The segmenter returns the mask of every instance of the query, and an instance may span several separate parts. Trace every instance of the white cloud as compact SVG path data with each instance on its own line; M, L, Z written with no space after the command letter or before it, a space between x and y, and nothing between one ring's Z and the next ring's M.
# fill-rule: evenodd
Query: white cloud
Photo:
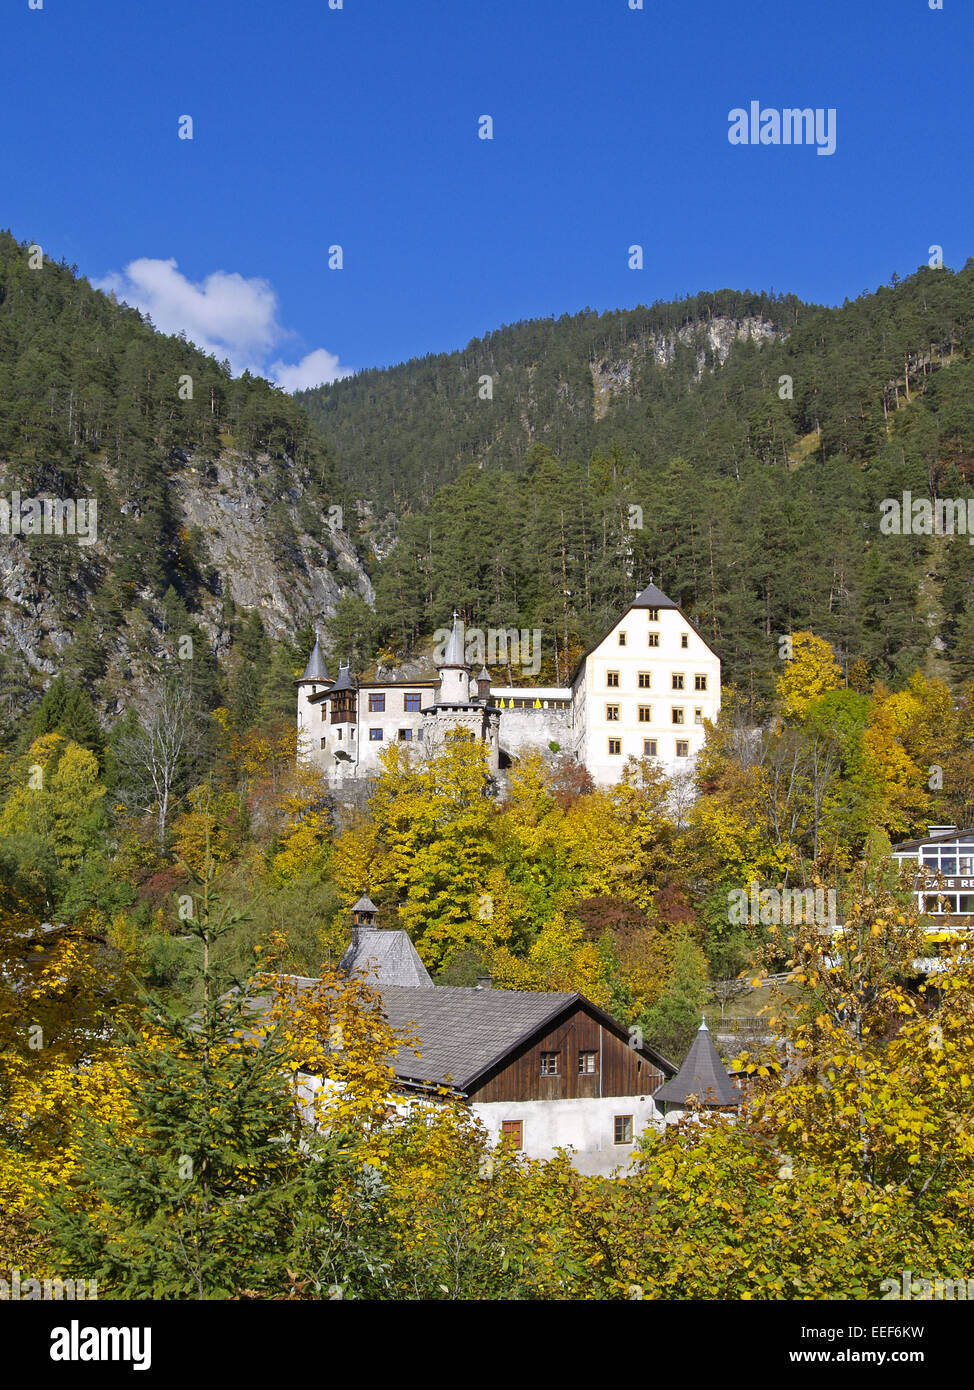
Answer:
M246 370L270 378L288 392L351 375L350 369L340 366L338 356L322 348L315 349L294 365L278 359L267 365L269 354L290 336L279 324L277 295L271 283L258 277L248 279L237 273L216 270L195 284L179 271L176 259L139 258L129 263L122 272L112 272L100 280L92 281L97 289L114 292L117 298L151 317L154 326L164 333L184 332L191 342L221 360L228 359L235 374Z
M308 354L298 363L290 365L278 360L270 364L269 371L274 381L289 393L330 382L353 374L351 369L340 366L338 356L322 348L318 348Z

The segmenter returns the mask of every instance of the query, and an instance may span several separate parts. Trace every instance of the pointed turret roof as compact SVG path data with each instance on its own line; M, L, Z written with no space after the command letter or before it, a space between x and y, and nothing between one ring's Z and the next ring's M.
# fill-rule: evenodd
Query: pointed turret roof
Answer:
M366 894L363 894L357 902L352 906L352 912L370 912L377 915L378 910L376 906Z
M651 579L650 583L637 595L633 602L632 607L668 608L674 609L678 607Z
M327 671L324 655L321 649L319 635L316 629L315 636L315 642L302 677L302 681L322 681L329 682L331 679Z
M690 1096L694 1096L704 1108L739 1104L740 1097L738 1089L731 1080L720 1058L704 1018L689 1051L677 1074L654 1093L654 1101L675 1104L685 1103Z
M486 667L484 664L477 678L478 682L486 681L490 683L491 677Z
M337 679L328 695L338 692L354 689L353 683L350 677L350 663L343 666L339 663L339 671Z
M438 665L438 669L457 668L464 670L468 669L464 658L463 641L463 625L459 621L459 613L454 609L453 616L453 626L446 646L444 658Z
M353 928L352 940L339 962L338 971L346 976L358 971L364 971L366 980L380 988L390 986L404 986L433 990L434 983L406 932L398 929L384 929L373 926L358 926Z

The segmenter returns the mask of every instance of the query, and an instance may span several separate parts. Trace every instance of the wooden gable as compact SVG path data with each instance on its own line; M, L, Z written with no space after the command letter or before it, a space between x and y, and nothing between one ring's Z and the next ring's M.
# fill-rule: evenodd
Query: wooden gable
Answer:
M473 1102L553 1100L653 1094L665 1082L665 1074L644 1051L632 1048L623 1029L608 1026L607 1020L578 1000L562 1015L544 1027L467 1088L466 1097ZM594 1054L595 1071L579 1071L579 1057L585 1053ZM556 1072L550 1074L551 1054L557 1054Z

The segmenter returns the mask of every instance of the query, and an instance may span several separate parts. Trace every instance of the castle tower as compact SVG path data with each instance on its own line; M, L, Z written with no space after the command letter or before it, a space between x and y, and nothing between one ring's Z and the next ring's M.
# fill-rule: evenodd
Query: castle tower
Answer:
M297 681L297 722L300 751L304 758L314 762L321 762L322 739L328 738L325 722L327 706L325 701L313 701L312 697L322 695L332 684L320 643L319 635L316 629L314 645L303 674Z
M470 674L464 658L463 641L463 624L459 622L459 615L454 609L452 630L446 646L443 661L439 664L440 688L436 703L440 705L453 705L467 703L470 697Z

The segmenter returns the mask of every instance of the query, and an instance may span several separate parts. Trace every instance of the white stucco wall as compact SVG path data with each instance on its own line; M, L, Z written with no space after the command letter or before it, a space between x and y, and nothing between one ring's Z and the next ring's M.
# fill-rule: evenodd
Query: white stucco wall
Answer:
M573 1147L572 1164L582 1174L607 1176L621 1166L625 1168L636 1149L636 1144L614 1144L614 1120L616 1116L632 1115L633 1141L647 1128L661 1129L663 1120L650 1095L570 1099L472 1103L471 1110L483 1123L494 1143L501 1139L503 1121L522 1121L523 1153L532 1158L545 1159L553 1157L556 1149Z
M703 746L705 738L704 720L716 720L720 705L720 660L677 610L662 608L654 620L648 609L635 607L623 616L589 656L579 684L584 690L584 741L579 753L594 780L603 787L617 782L627 756L644 757L644 739L656 740L656 757L670 776L687 770ZM649 706L652 716L646 723L639 720L639 706ZM609 754L609 738L621 740L621 753ZM677 757L677 740L688 743L688 757ZM683 710L683 724L673 724L672 713L674 706ZM674 672L683 676L683 690L674 690L672 686ZM609 720L606 712L609 705L618 706L619 720ZM641 671L651 677L648 689L638 685ZM696 690L696 677L706 678L706 690ZM649 647L649 633L658 634L659 646ZM618 673L618 685L609 685L609 672ZM619 633L625 633L625 645L619 646Z

